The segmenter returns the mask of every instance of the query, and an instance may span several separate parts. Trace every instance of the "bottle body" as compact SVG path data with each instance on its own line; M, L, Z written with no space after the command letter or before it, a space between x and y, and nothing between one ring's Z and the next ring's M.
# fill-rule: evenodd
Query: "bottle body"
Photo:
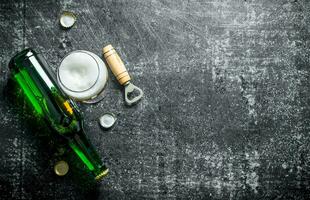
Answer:
M9 65L12 75L13 80L15 80L21 88L26 98L34 109L36 117L42 117L50 127L67 141L69 146L98 180L108 174L108 170L103 164L95 149L86 136L83 129L83 122L82 117L75 103L60 90L57 84L55 75L50 68L44 59L32 49L25 49L12 58Z

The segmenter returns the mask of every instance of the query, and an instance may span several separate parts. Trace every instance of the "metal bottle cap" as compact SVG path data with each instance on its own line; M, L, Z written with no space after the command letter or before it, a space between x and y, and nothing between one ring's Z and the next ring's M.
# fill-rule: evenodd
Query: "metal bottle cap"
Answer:
M55 164L54 169L55 174L59 176L63 176L67 174L69 170L69 166L67 162L62 160L63 161L59 161Z
M114 114L110 113L106 113L104 114L99 118L99 122L102 128L103 127L104 129L108 129L110 128L115 124L116 120L116 118Z
M76 21L76 17L74 13L67 11L65 11L61 14L60 19L60 25L64 28L70 28L74 25Z

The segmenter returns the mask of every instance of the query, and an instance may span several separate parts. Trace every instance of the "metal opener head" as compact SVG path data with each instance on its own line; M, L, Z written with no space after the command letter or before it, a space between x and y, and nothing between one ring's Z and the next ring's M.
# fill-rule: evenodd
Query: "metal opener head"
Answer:
M130 106L134 104L140 100L143 96L143 91L141 89L134 85L130 82L128 82L125 86L125 101L128 106ZM134 98L129 98L129 95L134 92L135 89L137 92L137 96L133 97Z

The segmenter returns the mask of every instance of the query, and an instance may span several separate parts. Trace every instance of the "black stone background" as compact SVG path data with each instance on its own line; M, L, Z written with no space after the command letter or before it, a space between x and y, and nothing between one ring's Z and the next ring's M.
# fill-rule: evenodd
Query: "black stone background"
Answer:
M0 179L0 199L309 199L310 158L309 151L310 96L309 90L310 2L306 0L197 0L189 1L167 0L135 0L129 1L113 0L56 0L52 1L24 0L7 1L1 0L0 7ZM86 130L92 142L110 169L110 174L104 181L93 187L85 187L73 178L72 170L66 177L58 177L53 174L53 159L49 152L17 116L12 105L7 102L4 92L9 73L7 66L10 58L25 47L32 47L41 52L54 70L66 54L77 49L89 50L101 56L101 48L108 43L112 44L120 54L133 78L133 82L145 92L144 99L136 106L129 108L124 105L121 88L111 75L104 100L94 105L79 105L85 117ZM62 10L74 11L78 16L76 25L66 32L59 27L58 18ZM118 115L118 124L109 131L100 130L97 119L105 112L112 112Z

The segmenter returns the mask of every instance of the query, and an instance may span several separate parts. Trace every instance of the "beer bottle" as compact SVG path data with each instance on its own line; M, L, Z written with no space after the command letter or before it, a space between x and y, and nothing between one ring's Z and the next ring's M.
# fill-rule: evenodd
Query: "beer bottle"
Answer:
M36 53L33 49L29 48L22 51L15 55L8 64L11 71L12 79L16 81L18 86L20 86L27 100L33 108L36 117L42 117L46 123L51 128L67 141L68 145L75 153L80 160L85 164L88 170L92 172L92 173L97 181L108 174L108 169L102 162L96 151L85 134L83 127L83 122L82 117L75 103L62 92L58 86L55 75L45 60L41 55Z

